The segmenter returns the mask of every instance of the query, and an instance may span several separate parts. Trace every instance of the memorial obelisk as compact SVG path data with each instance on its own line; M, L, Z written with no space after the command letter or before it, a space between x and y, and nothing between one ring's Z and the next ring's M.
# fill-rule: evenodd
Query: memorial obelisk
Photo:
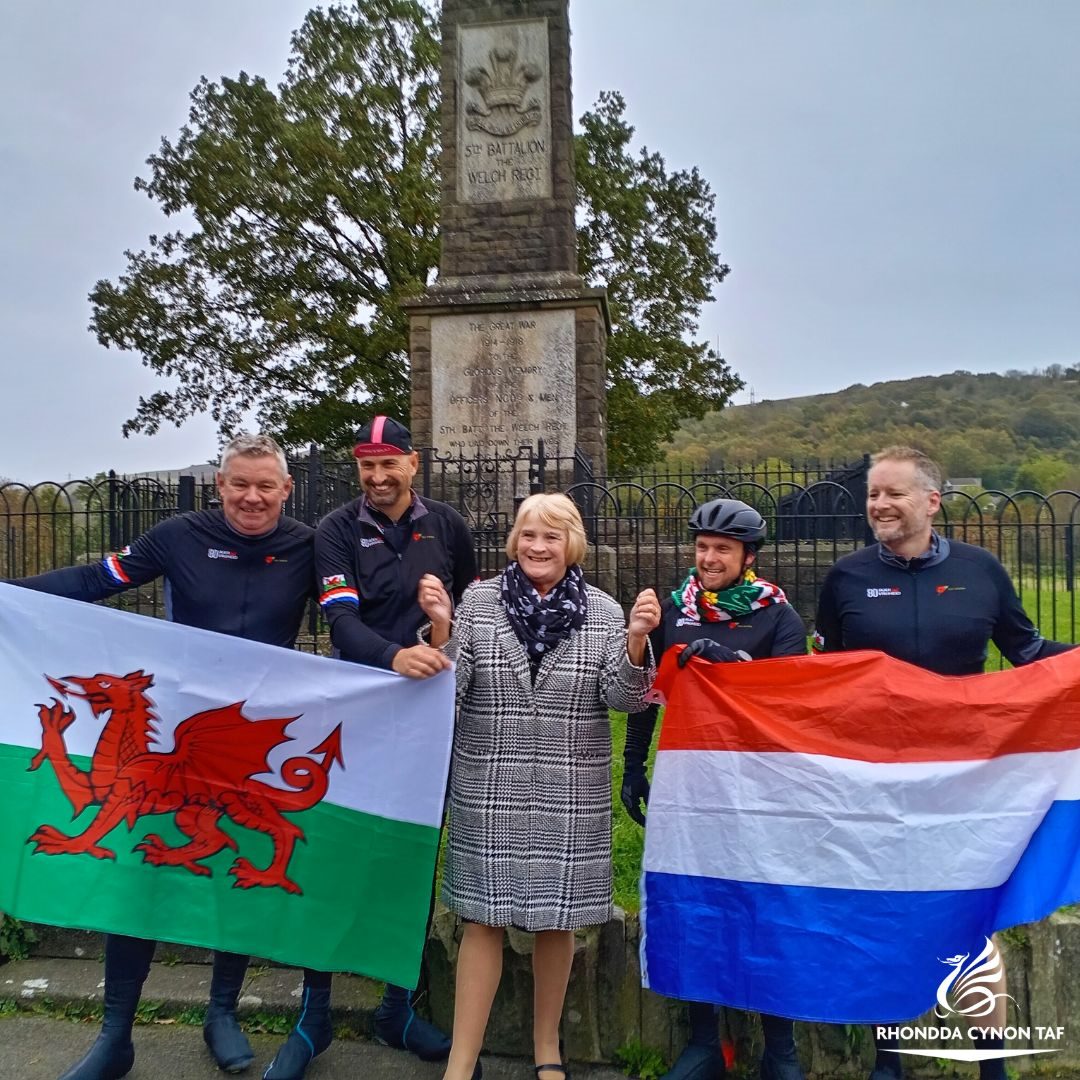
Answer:
M442 247L438 279L422 298L409 302L413 437L417 444L475 457L496 457L542 438L548 455L571 456L577 446L589 456L596 474L605 471L605 348L609 323L604 290L585 288L577 270L568 0L443 0L441 90Z

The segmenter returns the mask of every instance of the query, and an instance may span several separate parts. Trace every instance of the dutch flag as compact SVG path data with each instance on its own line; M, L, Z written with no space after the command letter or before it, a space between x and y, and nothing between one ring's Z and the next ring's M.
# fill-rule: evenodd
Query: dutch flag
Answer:
M669 651L657 684L667 701L649 806L642 884L643 912L642 960L645 986L672 998L712 1002L805 1020L847 1023L909 1020L932 1006L949 957L977 954L992 931L1041 918L1080 895L1080 649L1023 668L964 678L942 677L872 651L715 665L696 660L679 672Z

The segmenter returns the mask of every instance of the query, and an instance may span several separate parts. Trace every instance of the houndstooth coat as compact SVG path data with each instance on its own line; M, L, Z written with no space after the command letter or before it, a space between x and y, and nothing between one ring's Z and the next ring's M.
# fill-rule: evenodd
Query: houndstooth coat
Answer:
M625 617L613 598L588 585L586 623L542 659L533 686L526 652L505 615L498 578L474 584L467 590L455 615L449 655L456 660L458 713L451 770L449 840L441 895L448 907L470 921L529 930L570 930L607 921L612 913L611 840L611 740L608 710L639 711L654 674L650 653L643 668L634 668L625 655Z

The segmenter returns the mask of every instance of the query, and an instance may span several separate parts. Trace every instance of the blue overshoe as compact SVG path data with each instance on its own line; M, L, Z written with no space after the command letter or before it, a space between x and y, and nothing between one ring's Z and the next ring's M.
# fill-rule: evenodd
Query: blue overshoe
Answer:
M64 1073L59 1080L120 1080L131 1071L134 1061L134 1048L130 1038L117 1038L103 1031L98 1037L88 1053L77 1063Z
M721 1080L726 1073L722 1052L717 1044L708 1046L691 1043L686 1046L673 1066L660 1080Z
M226 1073L234 1074L242 1072L250 1066L254 1059L254 1053L245 1033L241 1029L234 1011L215 1011L211 1009L208 1013L203 1028L204 1040L219 1068Z
M302 1080L311 1061L329 1047L333 1039L333 1031L330 1014L330 989L305 987L301 1017L265 1072L263 1080Z
M204 1040L219 1068L226 1073L234 1074L246 1070L254 1059L253 1050L237 1019L236 1006L249 963L249 956L219 951L215 953L208 1008L203 1029Z
M415 1013L409 992L390 987L375 1013L374 1030L378 1041L393 1048L407 1050L424 1061L440 1061L449 1058L451 1041L440 1029Z
M793 1047L789 1052L779 1052L767 1050L761 1061L761 1080L805 1080L805 1075Z

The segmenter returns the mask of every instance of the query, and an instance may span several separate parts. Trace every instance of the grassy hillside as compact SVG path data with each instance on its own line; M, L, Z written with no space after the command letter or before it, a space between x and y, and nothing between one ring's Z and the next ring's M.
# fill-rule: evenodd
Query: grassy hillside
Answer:
M856 385L836 393L736 406L684 424L667 455L669 463L714 467L721 463L758 462L773 459L797 462L809 459L853 459L889 444L904 443L919 447L939 460L948 477L980 477L987 488L1033 488L1043 491L1080 486L1080 365L1066 368L1055 366L1042 373L973 374L960 371L948 375Z

